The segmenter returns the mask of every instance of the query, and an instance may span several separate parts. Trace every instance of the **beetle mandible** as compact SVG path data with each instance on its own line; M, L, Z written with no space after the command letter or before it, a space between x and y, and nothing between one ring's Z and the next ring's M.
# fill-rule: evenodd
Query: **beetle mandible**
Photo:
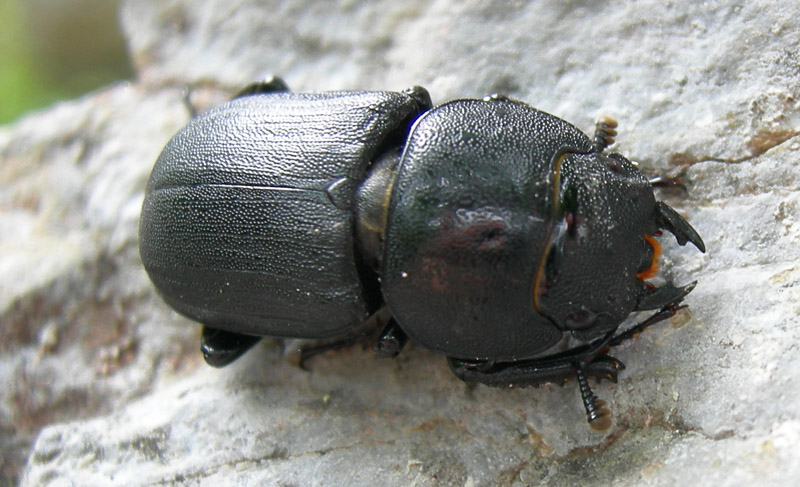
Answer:
M649 180L625 157L605 150L614 140L616 123L609 119L599 122L592 140L568 122L503 96L451 101L433 108L428 91L418 86L403 92L348 91L292 94L279 77L249 86L230 101L192 120L167 144L156 163L146 189L139 232L141 260L161 297L176 311L204 325L201 348L208 364L222 367L239 357L263 336L324 339L349 336L378 311L390 316L375 345L380 355L396 356L408 337L424 347L446 356L455 375L468 383L526 386L577 378L590 427L600 430L610 427L610 414L589 388L588 377L615 380L624 365L606 351L654 323L672 316L695 285L655 287L647 281L657 270L659 230L671 232L681 246L690 242L704 253L703 239L675 210L656 200ZM633 311L656 310L650 318L622 332L619 327Z

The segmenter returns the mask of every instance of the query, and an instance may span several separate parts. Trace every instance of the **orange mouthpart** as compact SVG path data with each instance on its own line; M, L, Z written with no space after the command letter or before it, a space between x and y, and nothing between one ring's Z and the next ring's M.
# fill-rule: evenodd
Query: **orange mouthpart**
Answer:
M652 236L645 233L643 236L653 249L653 253L650 266L645 270L637 274L636 277L642 280L648 279L654 277L658 271L658 259L661 254L661 247L658 241Z

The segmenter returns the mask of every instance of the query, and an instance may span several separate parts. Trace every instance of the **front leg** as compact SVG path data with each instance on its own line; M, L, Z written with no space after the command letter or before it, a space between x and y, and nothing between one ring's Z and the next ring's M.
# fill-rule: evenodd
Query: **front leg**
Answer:
M604 407L604 402L594 396L587 378L606 379L616 383L619 371L624 370L625 366L621 361L607 354L609 348L618 345L640 333L649 326L669 318L682 308L681 302L683 298L693 286L687 286L688 290L684 293L677 293L677 298L643 321L625 331L618 333L616 329L611 331L601 338L589 344L559 353L539 358L512 362L472 361L448 357L450 367L458 378L470 384L483 384L496 387L521 386L535 386L549 382L562 384L571 379L577 379L589 426L596 431L602 431L611 427L610 411Z
M626 368L622 362L606 354L602 353L587 361L579 359L573 360L565 356L556 360L549 359L494 363L489 361L465 361L452 358L447 358L451 368L458 378L468 383L480 383L495 387L520 386L535 386L549 382L562 384L571 379L577 379L582 399L590 428L596 431L604 431L611 426L610 412L592 391L587 377L593 377L599 380L606 379L616 383L619 370Z
M536 386L546 383L563 383L575 378L576 364L580 364L585 376L617 382L618 373L626 367L618 359L602 353L588 362L566 359L554 361L548 360L532 360L513 362L467 361L448 357L448 362L455 375L460 379L468 383L479 383L494 387L521 386L519 387Z

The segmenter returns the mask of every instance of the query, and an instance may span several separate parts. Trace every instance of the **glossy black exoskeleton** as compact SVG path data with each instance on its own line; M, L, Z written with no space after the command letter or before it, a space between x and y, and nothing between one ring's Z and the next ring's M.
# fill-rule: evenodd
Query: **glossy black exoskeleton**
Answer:
M623 365L606 351L648 325L673 315L694 285L655 287L646 281L656 273L659 247L654 236L665 230L705 251L698 233L669 206L656 200L649 180L621 155L604 151L616 135L614 120L599 121L593 140L563 120L506 97L458 100L432 107L427 91L417 86L404 92L360 92L290 93L282 81L275 79L246 88L240 96L194 119L169 142L156 163L147 187L140 227L140 254L145 267L162 298L174 309L204 325L202 349L209 364L221 367L236 359L262 336L313 338L347 337L379 309L391 316L375 347L383 355L396 355L408 338L447 358L455 374L464 381L498 386L527 385L577 378L591 427L604 430L610 423L608 412L590 390L587 377L615 379ZM651 318L621 333L620 325L634 311L657 310Z

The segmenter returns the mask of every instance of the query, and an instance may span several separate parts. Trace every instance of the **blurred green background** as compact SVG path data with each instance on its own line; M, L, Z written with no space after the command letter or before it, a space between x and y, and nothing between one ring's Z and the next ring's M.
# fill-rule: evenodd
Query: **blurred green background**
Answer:
M9 123L28 111L46 106L58 100L72 98L118 80L129 79L134 76L118 21L119 0L0 0L0 124Z

